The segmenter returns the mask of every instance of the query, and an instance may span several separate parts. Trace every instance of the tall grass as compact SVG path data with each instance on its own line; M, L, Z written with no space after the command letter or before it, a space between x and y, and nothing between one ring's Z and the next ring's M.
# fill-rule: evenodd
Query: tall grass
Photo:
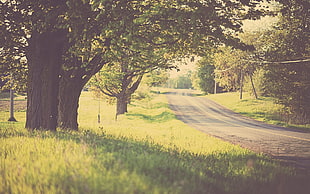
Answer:
M79 132L58 130L57 132L39 131L28 131L16 125L0 124L0 193L307 193L309 187L307 183L309 176L300 173L294 169L283 165L269 158L209 136L193 129L178 121L168 107L164 95L155 95L152 101L135 101L129 108L129 113L115 121L113 115L114 107L100 103L101 123L97 124L97 118L99 102L88 93L83 93L81 98L80 105L79 119L81 128Z

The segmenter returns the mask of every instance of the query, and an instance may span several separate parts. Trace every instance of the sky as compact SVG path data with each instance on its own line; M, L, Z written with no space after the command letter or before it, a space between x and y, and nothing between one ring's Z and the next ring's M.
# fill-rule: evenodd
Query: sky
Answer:
M278 21L278 18L276 17L266 16L259 20L247 20L243 22L243 30L248 32L255 31L263 30L269 28Z
M200 57L195 57L194 59L196 60L192 61L191 62L190 58L186 59L185 60L186 63L175 63L177 64L180 71L178 71L175 69L171 70L170 73L170 78L175 78L182 75L186 74L189 70L193 70L196 69L196 64L198 61Z

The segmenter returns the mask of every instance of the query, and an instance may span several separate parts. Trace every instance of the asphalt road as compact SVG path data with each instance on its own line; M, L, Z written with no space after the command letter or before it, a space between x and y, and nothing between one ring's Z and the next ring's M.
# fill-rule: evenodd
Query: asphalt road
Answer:
M179 119L196 129L211 135L222 139L260 153L264 153L273 157L293 164L300 168L310 172L310 133L300 131L276 126L263 123L240 115L227 109L220 105L204 97L197 97L191 96L191 90L175 90L167 94L167 97L171 108L176 114Z

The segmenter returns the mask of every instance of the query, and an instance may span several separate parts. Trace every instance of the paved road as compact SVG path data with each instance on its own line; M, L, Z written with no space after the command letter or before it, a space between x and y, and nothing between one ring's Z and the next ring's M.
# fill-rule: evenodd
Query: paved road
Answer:
M170 106L180 120L193 127L201 131L247 148L260 153L264 153L278 159L293 163L298 167L303 168L310 172L310 133L302 132L296 130L284 128L259 122L240 115L231 111L208 99L207 98L191 96L190 90L176 90L167 94L168 99Z

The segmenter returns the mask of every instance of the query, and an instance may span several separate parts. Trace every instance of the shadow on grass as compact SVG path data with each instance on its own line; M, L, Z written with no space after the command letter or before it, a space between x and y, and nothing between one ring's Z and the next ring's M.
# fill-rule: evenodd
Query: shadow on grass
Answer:
M197 97L202 96L206 96L206 94L200 93L198 94L192 94L191 96Z
M167 104L163 102L159 102L157 103L148 105L144 105L138 104L140 105L134 104L130 104L130 106L136 107L140 107L146 109L155 109L167 107Z
M137 114L131 114L129 113L125 115L130 116L129 118L130 120L130 117L137 117L144 120L148 122L165 122L175 119L175 115L174 114L170 112L165 111L160 114L156 115ZM131 118L133 119L135 119L136 118Z
M90 154L95 158L96 164L100 163L100 168L106 168L111 170L111 172L116 174L126 169L129 177L131 173L136 173L143 178L144 185L150 185L151 188L162 188L158 190L167 193L211 193L215 194L228 193L279 193L283 194L294 193L298 193L302 194L307 192L309 188L307 181L309 177L296 177L288 172L286 168L280 167L269 159L265 157L256 155L250 152L242 153L223 152L206 155L200 154L194 154L177 148L171 149L167 149L146 139L143 141L137 141L124 137L115 137L104 133L98 134L91 131L73 132L65 132L61 131L56 133L38 132L34 132L23 135L32 138L55 138L61 141L74 141L79 144L83 145L88 144ZM134 193L153 193L153 191L146 191L141 188L134 188ZM102 161L106 154L113 154L113 159L108 161ZM0 138L9 137L13 134L5 134L1 129ZM87 191L92 193L97 192L87 187ZM118 184L118 179L115 179L116 185ZM87 185L87 180L82 183ZM75 184L74 181L69 184ZM79 191L82 193L86 191Z
M255 112L238 112L241 114L245 116L258 119L261 118L268 120L275 120L279 119L277 115L275 114L269 113L267 112L257 111Z

